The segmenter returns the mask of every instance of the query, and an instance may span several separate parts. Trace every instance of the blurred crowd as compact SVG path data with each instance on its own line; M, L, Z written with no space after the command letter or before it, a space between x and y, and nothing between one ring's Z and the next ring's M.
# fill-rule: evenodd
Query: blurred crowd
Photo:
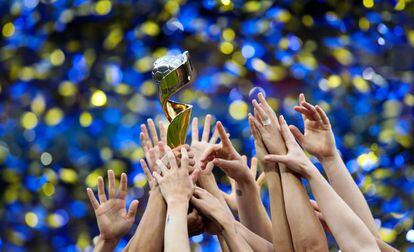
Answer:
M166 121L151 74L154 59L169 53L189 51L197 74L196 82L178 94L174 99L194 105L193 115L201 117L211 113L226 126L236 150L251 156L255 154L247 118L250 101L260 91L266 91L270 106L285 115L287 121L301 126L301 117L293 110L299 92L303 92L311 102L317 104L327 112L335 133L337 146L368 202L379 227L381 238L401 250L414 251L414 162L413 158L414 0L315 1L266 1L218 0L189 1L177 0L154 1L110 0L9 0L0 2L0 184L0 249L9 251L46 250L72 251L90 248L98 231L93 213L87 201L85 187L96 187L97 178L112 168L117 178L124 171L132 188L127 196L127 203L139 198L138 221L145 206L148 185L139 161L144 155L139 138L140 126L148 117ZM194 247L215 251L219 242L206 234L191 238ZM215 175L221 189L230 191L230 184L220 171ZM268 194L262 189L264 205L268 206ZM126 240L120 240L119 247L125 246Z

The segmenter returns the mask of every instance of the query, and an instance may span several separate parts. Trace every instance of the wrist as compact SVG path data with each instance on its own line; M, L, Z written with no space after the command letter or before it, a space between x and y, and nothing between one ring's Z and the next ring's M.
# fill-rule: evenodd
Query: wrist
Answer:
M100 243L107 246L111 246L115 247L118 243L121 237L116 237L108 238L104 236L101 233L98 237L97 245L99 243Z
M227 237L235 235L236 231L236 226L234 222L234 220L233 220L225 223L224 222L222 226L222 230L221 232L223 236L223 237Z
M324 163L337 160L339 158L340 158L339 152L338 152L336 148L334 148L334 150L329 154L325 155L317 156L317 159L321 162L319 163Z
M168 209L184 209L182 208L188 209L189 205L189 200L184 197L176 197L166 200L167 205Z
M312 164L312 165L308 167L304 175L305 179L307 179L309 181L314 179L318 177L320 174L319 170Z
M255 187L256 187L256 185L255 181L251 175L250 174L246 174L249 176L245 176L245 178L237 180L236 183L237 189L244 190L250 190L250 188Z

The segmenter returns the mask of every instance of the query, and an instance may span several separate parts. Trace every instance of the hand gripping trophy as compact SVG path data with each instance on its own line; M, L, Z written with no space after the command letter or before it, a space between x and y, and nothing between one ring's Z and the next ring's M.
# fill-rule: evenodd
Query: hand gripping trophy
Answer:
M190 60L188 50L183 53L178 55L167 55L160 58L155 61L152 73L154 81L159 87L158 91L163 110L170 122L167 132L167 143L172 148L179 146L185 143L188 128L191 116L192 109L192 105L169 100L171 96L176 93L184 87L188 85L193 81L195 74L192 64Z

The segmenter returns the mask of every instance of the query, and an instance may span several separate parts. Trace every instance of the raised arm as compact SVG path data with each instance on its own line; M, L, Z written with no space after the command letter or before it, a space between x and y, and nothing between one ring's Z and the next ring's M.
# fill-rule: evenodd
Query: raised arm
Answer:
M167 149L168 164L169 168L159 159L155 162L162 173L154 172L153 175L160 187L160 190L167 205L167 216L165 222L164 247L164 251L168 252L173 251L190 251L190 246L188 238L187 221L187 213L189 205L189 200L193 194L194 186L193 179L198 175L198 170L192 173L192 178L188 173L188 164L189 160L187 152L185 148L181 148L181 163L179 167L176 161L176 158L171 150Z
M211 194L205 190L197 186L191 199L191 203L201 212L214 223L216 227L218 227L220 233L223 237L230 251L237 251L244 252L253 251L248 244L239 233L238 228L234 222L234 218L231 214L222 203Z
M216 126L222 143L214 145L207 149L201 161L202 163L206 163L210 161L225 172L227 176L233 178L236 182L236 196L239 217L242 224L255 233L269 241L272 240L271 222L262 203L257 185L255 180L251 175L247 164L233 146L223 126L220 122L217 122Z
M268 154L261 137L254 125L254 119L252 115L249 115L249 123L254 140L257 158L264 171L265 176L270 198L270 204L272 227L272 239L275 250L286 251L294 251L290 229L285 210L284 198L281 181L278 165L265 160L264 156Z
M107 199L105 192L104 182L102 177L98 177L98 190L99 202L96 198L91 188L87 188L87 192L90 202L93 207L97 221L100 234L96 245L93 251L100 252L113 251L121 238L123 236L129 231L135 220L135 217L138 205L138 199L131 202L128 213L126 210L127 178L125 172L121 176L121 180L118 194L116 194L115 181L115 176L113 170L108 170L108 178L109 182L108 191L109 196Z
M230 193L222 192L223 195L227 204L232 211L238 215L237 196L236 181L230 177L228 175L227 177L230 182L231 187L231 191ZM255 182L258 189L259 194L264 183L265 181L265 174L263 171L257 178L258 170L258 161L256 157L251 158L250 170L250 174L253 179L255 179ZM244 154L243 157L242 155L243 161L247 163L247 158Z
M125 251L151 251L158 252L163 251L164 236L159 234L164 232L165 219L166 213L166 205L160 191L157 183L152 174L152 170L156 170L155 160L163 157L165 153L164 147L166 143L166 129L162 122L159 122L159 135L152 119L147 119L148 127L144 124L141 125L141 131L140 138L142 147L148 164L143 160L141 160L141 166L145 173L150 187L149 197L146 209L136 230L134 235L130 240L125 248ZM180 148L175 148L173 151L176 157L180 157ZM189 151L189 145L183 146ZM194 160L191 161L194 165Z
M301 182L300 178L289 170L283 163L279 163L279 168L286 213L291 233L293 243L295 251L302 251L306 250L319 251L328 251L326 236L320 223L314 213L312 207L309 202L309 198L305 189ZM255 122L255 126L259 133L267 150L271 154L286 154L286 148L281 137L279 129L280 128L277 117L275 113L265 99L263 94L259 93L258 97L259 101L253 100L254 112L256 118Z
M295 106L295 110L302 114L305 128L303 135L298 128L294 126L289 126L291 131L303 148L311 154L317 157L321 163L328 177L330 184L336 192L361 219L375 237L379 238L379 232L376 226L374 219L367 203L363 195L354 181L350 173L349 173L336 148L335 141L330 121L324 111L318 105L314 106L306 102L304 94L299 94L299 106Z
M148 127L144 124L141 124L141 129L140 138L142 147L148 164L143 160L141 160L141 166L145 173L150 187L149 197L146 209L136 230L134 235L130 240L125 248L125 251L150 251L159 252L163 251L163 246L164 236L158 234L163 233L164 229L166 212L166 206L159 189L158 185L152 175L152 170L156 167L155 163L156 159L161 158L165 151L161 143L166 144L166 129L162 122L159 122L159 137L153 119L147 119Z
M274 248L272 243L261 237L251 231L246 227L244 225L237 221L235 221L235 225L236 225L238 231L244 239L254 251L259 251L263 252L267 251L269 252L274 251ZM279 251L285 251L287 250L282 250L280 247Z
M380 251L374 237L366 226L361 220L337 194L319 172L309 159L308 159L290 131L282 115L280 121L282 135L287 148L287 155L268 155L264 158L269 161L277 162L286 164L289 169L300 174L308 180L312 191L319 205L319 208L324 217L326 222L329 227L339 246L344 251Z

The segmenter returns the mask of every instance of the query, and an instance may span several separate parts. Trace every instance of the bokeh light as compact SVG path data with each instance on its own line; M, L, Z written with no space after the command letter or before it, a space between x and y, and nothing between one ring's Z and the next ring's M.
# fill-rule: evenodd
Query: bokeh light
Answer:
M193 84L178 93L174 99L194 105L193 116L203 117L209 112L226 127L237 149L250 157L255 153L246 116L251 111L250 102L260 92L265 93L271 107L284 115L288 122L303 127L300 116L292 109L302 91L309 101L319 105L327 111L333 126L337 144L346 164L368 201L380 230L381 238L403 251L414 251L413 210L414 180L413 141L414 73L414 0L310 1L211 1L169 0L165 1L55 0L0 0L0 158L2 191L0 205L0 251L74 251L91 249L98 232L94 215L86 196L85 187L96 188L98 176L105 176L108 169L114 169L118 178L123 171L128 173L129 189L128 199L140 199L137 222L144 211L148 185L139 163L144 154L139 141L139 125L149 117L166 122L151 75L152 65L155 59L169 53L190 52L197 76ZM219 251L217 238L204 234L191 239L195 249ZM133 233L133 229L120 242L116 250L121 251ZM263 194L263 200L268 208L269 195ZM226 179L219 178L220 186L224 186ZM330 246L334 251L338 247L331 241Z

